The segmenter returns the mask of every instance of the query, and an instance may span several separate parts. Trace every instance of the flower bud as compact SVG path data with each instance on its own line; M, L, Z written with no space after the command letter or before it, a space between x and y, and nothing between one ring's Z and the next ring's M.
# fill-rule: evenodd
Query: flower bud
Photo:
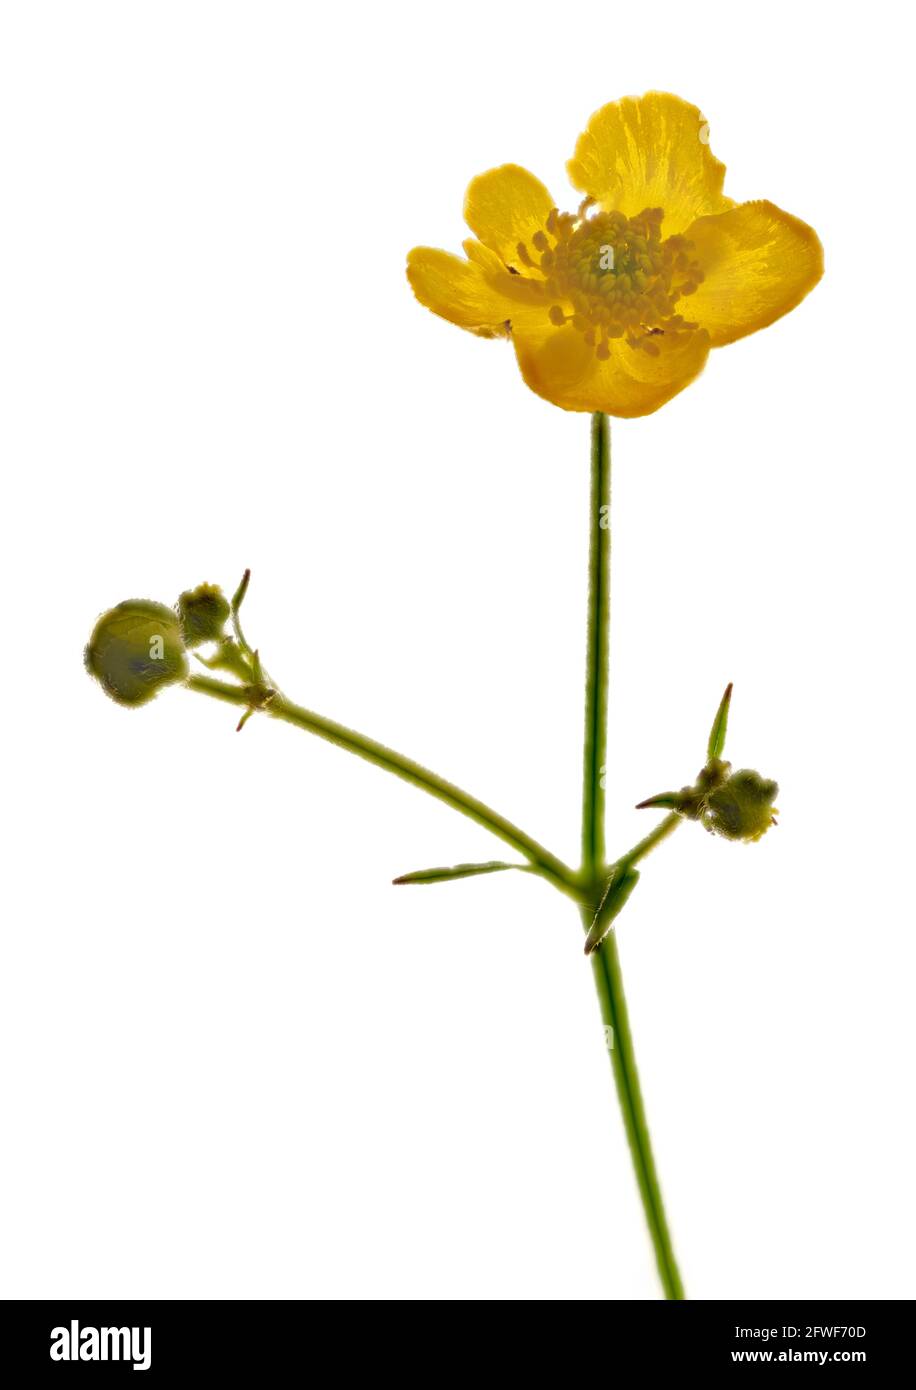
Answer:
M776 809L772 803L778 792L777 782L763 778L754 770L742 769L728 777L724 783L711 791L706 800L702 821L708 830L732 840L757 841L776 821Z
M185 645L191 648L207 642L222 640L225 624L230 615L230 605L218 586L203 584L196 589L182 593L178 601L178 610L181 623L181 630Z
M97 623L85 652L85 666L115 701L127 705L140 705L153 698L160 688L184 679L189 674L179 620L172 609L151 601L129 599L103 615Z

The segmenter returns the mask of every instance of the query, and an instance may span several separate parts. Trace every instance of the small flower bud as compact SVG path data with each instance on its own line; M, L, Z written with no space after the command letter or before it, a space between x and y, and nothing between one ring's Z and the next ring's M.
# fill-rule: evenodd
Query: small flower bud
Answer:
M189 674L179 620L173 610L157 603L143 600L127 600L103 615L98 621L85 652L85 666L115 701L127 705L140 705L153 698L160 688L184 679Z
M182 635L186 646L191 648L207 642L222 640L225 624L230 615L230 605L217 585L202 584L196 589L182 593L178 601L178 606Z
M778 792L777 782L763 778L754 770L742 769L728 777L724 783L710 792L706 801L702 822L709 831L733 840L756 841L776 822L776 809L772 803Z

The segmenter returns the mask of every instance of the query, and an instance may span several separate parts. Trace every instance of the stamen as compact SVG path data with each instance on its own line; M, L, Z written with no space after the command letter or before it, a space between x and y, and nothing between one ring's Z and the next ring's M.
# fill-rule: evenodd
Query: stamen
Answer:
M540 256L540 264L535 263L524 242L517 247L521 264L541 274L530 283L541 284L550 323L559 328L571 322L601 362L611 357L610 343L625 337L630 347L657 358L664 346L665 333L672 339L693 331L698 326L676 311L680 297L695 293L704 274L693 256L694 246L681 235L662 239L663 209L649 207L631 219L619 211L588 213L596 204L587 196L574 216L551 208L543 230L537 230L529 240Z

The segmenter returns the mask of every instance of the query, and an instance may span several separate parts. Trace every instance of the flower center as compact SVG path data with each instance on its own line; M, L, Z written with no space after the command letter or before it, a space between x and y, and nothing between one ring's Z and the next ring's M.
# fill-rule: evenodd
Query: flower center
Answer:
M680 336L698 327L677 312L678 300L693 293L705 276L692 254L693 244L680 234L662 239L663 209L650 207L631 219L616 211L587 215L592 201L586 198L575 215L551 211L544 229L535 233L531 242L538 256L536 260L522 242L517 249L523 266L540 271L545 281L551 323L560 328L570 321L603 361L610 356L609 340L625 337L630 347L658 356L660 349L657 340L661 335Z

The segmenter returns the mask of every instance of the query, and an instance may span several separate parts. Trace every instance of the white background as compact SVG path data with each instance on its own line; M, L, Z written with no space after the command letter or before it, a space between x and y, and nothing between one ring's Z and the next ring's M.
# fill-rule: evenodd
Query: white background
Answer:
M701 105L734 198L767 197L816 226L826 247L827 276L798 310L769 330L714 354L702 379L653 417L615 425L609 840L617 853L655 823L635 802L695 775L721 688L736 682L728 755L779 779L782 825L757 846L734 846L687 825L649 862L618 930L642 1079L687 1293L694 1298L913 1298L913 1130L912 345L908 55L895 6L654 6L160 4L3 4L0 40L3 542L3 903L0 974L0 1294L21 1297L655 1298L655 1279L574 908L536 879L510 874L430 888L392 889L397 872L505 853L497 840L415 790L292 728L257 719L237 738L234 711L176 689L139 712L116 708L82 672L81 652L98 612L132 595L172 602L183 587L253 573L245 625L288 695L386 741L461 782L570 860L577 855L589 419L551 408L523 387L509 346L465 335L415 304L402 269L412 244L460 248L463 189L473 174L508 159L528 165L571 207L564 166L585 119L604 101L657 86Z

